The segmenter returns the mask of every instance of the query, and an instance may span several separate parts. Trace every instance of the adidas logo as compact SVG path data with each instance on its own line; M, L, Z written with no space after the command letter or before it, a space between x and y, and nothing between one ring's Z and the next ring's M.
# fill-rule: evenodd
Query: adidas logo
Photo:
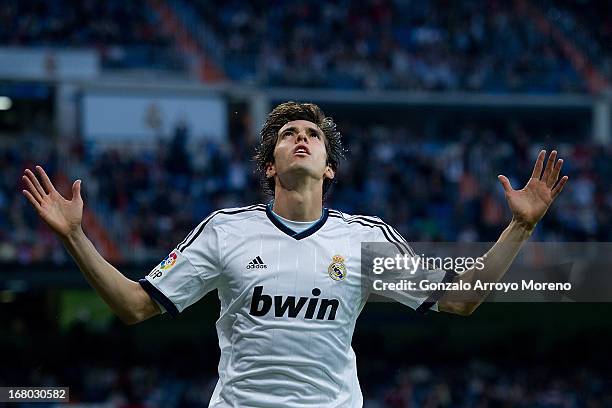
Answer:
M260 257L261 256L258 256L251 261L250 261L246 267L246 269L263 269L267 268L267 266L262 260Z

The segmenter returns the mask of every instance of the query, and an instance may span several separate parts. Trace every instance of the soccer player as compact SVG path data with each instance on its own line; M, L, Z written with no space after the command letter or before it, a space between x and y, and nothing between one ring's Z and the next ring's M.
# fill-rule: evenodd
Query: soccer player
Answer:
M213 289L217 290L221 306L220 316L216 324L221 352L218 382L210 402L210 407L361 407L362 399L351 342L356 321L371 291L362 284L360 266L361 242L388 242L409 253L410 247L397 231L374 216L353 216L323 207L323 199L336 175L343 152L340 134L331 118L325 116L317 105L289 102L277 106L269 115L261 133L261 142L256 157L264 187L274 198L270 203L215 211L194 228L158 266L138 282L130 280L102 258L81 229L83 202L80 194L81 180L74 181L71 200L65 199L58 193L42 168L36 167L37 174L25 169L23 192L42 218L58 235L88 281L115 313L127 324L134 324L164 312L176 316ZM505 176L499 176L514 217L486 256L483 270L470 270L460 275L442 271L431 271L434 281L481 278L492 282L500 279L531 232L566 183L567 176L557 182L562 164L553 150L545 166L543 150L538 157L530 180L522 190L514 190ZM468 316L483 301L460 302L445 298L414 296L408 293L396 299L420 312L431 308Z

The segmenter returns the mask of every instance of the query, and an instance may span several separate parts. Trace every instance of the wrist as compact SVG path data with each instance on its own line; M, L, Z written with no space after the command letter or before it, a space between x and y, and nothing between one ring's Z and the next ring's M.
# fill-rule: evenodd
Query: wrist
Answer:
M510 224L519 229L530 235L536 227L537 223L532 223L521 220L514 217L513 217Z
M72 244L79 240L80 239L85 236L84 232L80 224L78 226L72 229L68 232L60 236L60 237L62 241L65 245Z

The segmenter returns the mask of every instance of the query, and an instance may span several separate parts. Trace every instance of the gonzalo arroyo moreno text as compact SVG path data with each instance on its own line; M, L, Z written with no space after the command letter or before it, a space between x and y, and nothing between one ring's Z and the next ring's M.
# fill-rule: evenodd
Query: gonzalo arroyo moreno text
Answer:
M377 275L381 275L386 271L399 271L413 275L419 272L417 279L393 279L393 281L386 281L382 279L373 280L373 289L377 291L440 291L470 291L474 290L491 291L501 291L505 293L512 291L568 291L573 288L570 282L539 282L532 279L528 280L523 279L519 282L488 282L480 280L476 280L472 283L464 281L444 282L428 281L426 271L435 269L450 270L460 274L472 268L480 270L484 268L484 258L480 257L475 258L467 257L432 257L401 255L397 254L393 257L377 257L372 260L372 272Z

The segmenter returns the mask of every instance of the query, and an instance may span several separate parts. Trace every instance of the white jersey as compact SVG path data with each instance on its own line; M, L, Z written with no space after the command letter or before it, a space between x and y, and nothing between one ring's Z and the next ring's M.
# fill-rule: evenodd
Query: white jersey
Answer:
M218 370L219 379L210 402L210 407L362 407L362 396L357 376L356 359L351 343L356 321L369 295L368 286L362 284L360 273L361 242L391 242L411 250L399 233L376 217L352 216L333 210L324 209L320 220L304 231L296 233L275 218L269 205L259 204L246 207L219 210L206 217L140 284L170 315L176 315L216 288L221 306L220 316L216 324L221 354ZM396 299L415 309L425 310L434 305L435 300L403 295Z

